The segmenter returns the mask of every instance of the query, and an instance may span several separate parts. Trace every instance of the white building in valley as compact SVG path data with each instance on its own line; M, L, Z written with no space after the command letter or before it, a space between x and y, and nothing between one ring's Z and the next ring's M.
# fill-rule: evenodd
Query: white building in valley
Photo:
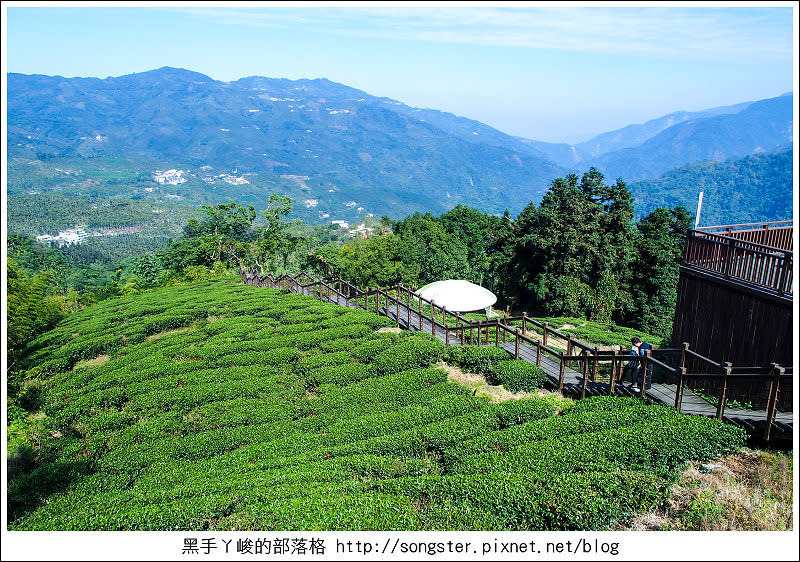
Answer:
M154 172L154 180L161 185L179 185L185 182L186 180L183 176L184 172L183 170L169 169L171 170L162 171L158 170Z

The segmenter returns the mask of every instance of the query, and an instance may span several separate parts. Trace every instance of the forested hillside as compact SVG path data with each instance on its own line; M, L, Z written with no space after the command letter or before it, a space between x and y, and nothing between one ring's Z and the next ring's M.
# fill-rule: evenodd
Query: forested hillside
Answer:
M359 206L364 213L401 215L416 211L442 212L461 202L495 212L518 209L541 195L549 182L563 170L497 130L493 134L510 142L475 143L433 124L399 102L374 96L327 80L290 80L253 77L227 83L187 70L164 68L153 71L105 79L9 74L8 151L13 156L36 157L112 156L171 162L171 167L196 169L203 166L256 174L260 181L275 184L296 181L308 200L316 200L320 209L333 208L332 218L350 219ZM199 186L210 192L213 185ZM353 210L345 206L354 200Z
M704 191L701 225L745 223L764 221L790 220L793 214L791 194L793 183L793 151L791 147L774 153L752 155L738 160L699 162L673 170L656 179L637 181L630 185L636 201L637 213L644 214L659 206L681 204L690 209L696 209L699 192Z
M773 151L792 142L792 129L794 100L792 94L754 102L738 113L690 120L668 128L638 146L614 151L592 159L590 163L611 177L622 177L630 181L657 176L673 168L703 160L723 160L742 157L750 154Z
M663 339L669 337L675 303L678 269L691 216L684 207L658 208L635 222L633 196L623 181L607 184L602 174L593 169L579 177L574 175L555 179L539 206L530 203L515 220L508 214L498 217L461 205L441 215L415 213L399 220L376 219L359 234L352 235L333 225L313 225L289 219L293 206L290 198L273 192L263 208L232 202L203 206L172 241L156 251L119 255L113 259L90 244L75 244L61 248L45 246L13 232L9 240L9 268L21 281L11 293L20 304L9 308L9 320L27 326L9 348L16 354L26 339L52 323L54 302L60 302L61 313L117 295L132 294L154 287L213 277L244 267L274 273L307 271L319 275L343 278L363 287L387 286L402 283L413 287L448 278L467 279L493 290L499 298L498 306L538 316L581 318L609 326L621 324ZM149 203L143 200L138 207L120 203L134 218ZM22 280L38 278L36 285ZM39 312L47 321L36 321ZM66 197L65 202L81 201Z

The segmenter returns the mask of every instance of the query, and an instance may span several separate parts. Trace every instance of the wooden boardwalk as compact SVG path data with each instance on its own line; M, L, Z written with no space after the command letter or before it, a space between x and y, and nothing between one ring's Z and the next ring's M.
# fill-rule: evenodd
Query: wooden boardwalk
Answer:
M374 290L368 293L358 290L354 294L372 294L368 309L396 321L401 328L433 334L448 345L462 345L457 327L451 324L446 331L441 322L408 306L399 299L386 300L388 306L382 303L377 310L373 305L377 297ZM530 337L524 338L517 335L509 341L495 343L514 357L517 351L517 344L520 359L539 365L547 375L550 388L558 389L561 378L561 359L548 354L541 343ZM593 382L590 377L584 382L583 373L571 367L574 358L564 354L563 381L562 392L567 396L579 398L585 396L609 395L613 392L606 374L603 382L599 378ZM723 419L745 428L754 435L762 433L766 427L767 410L738 409L729 407L724 410ZM712 417L717 417L717 407L702 398L684 384L680 413ZM661 381L657 377L646 393L647 398L656 403L674 406L678 385ZM325 290L313 291L314 296L322 301L355 309L364 309L355 298L346 297L339 291L330 286ZM772 427L782 433L782 437L792 439L793 413L776 411ZM631 390L631 380L622 384L615 384L613 394L620 396L640 396ZM295 280L295 284L289 283L281 284L277 288L293 292L311 294L311 289L301 289ZM248 278L242 271L243 282L260 286L268 286ZM388 293L378 290L378 294L382 294L388 299ZM484 345L494 345L494 341L485 341ZM578 357L573 363L580 363L583 359ZM465 337L465 344L471 340Z
M547 375L551 388L558 388L560 366L559 361L545 354L537 353L537 349L523 342L519 344L519 358L539 365ZM755 430L764 423L767 411L737 409L728 407L722 419ZM416 311L401 303L399 307L400 314L398 319L397 306L380 306L380 313L396 321L401 328L420 331L420 317ZM684 388L681 409L681 413L712 417L716 417L716 407L693 392L688 388ZM653 383L646 396L654 402L674 406L677 384L660 383ZM563 393L568 396L579 397L583 395L583 374L577 370L565 366ZM586 382L586 396L611 395L611 386L609 382L593 381L591 379ZM791 432L793 417L791 413L777 412L775 418L775 424L780 430ZM334 294L329 297L324 296L321 300L352 308L359 308L354 300ZM615 384L614 394L620 396L640 396L631 390L632 381L626 381L625 384ZM433 334L432 323L424 314L422 320L422 331ZM499 345L513 357L515 353L515 342L506 342ZM450 331L448 345L462 345L459 337ZM446 332L439 327L436 336L445 343Z

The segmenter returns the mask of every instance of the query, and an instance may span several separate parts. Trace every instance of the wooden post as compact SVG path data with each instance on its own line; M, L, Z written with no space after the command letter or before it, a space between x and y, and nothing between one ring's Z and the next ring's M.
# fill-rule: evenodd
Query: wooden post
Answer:
M561 392L563 391L565 374L564 356L563 352L559 352L559 382L558 391Z
M775 414L777 407L779 393L780 379L785 372L785 368L773 362L772 367L772 380L770 386L767 407L767 411L765 423L764 438L765 442L769 442L771 435L771 428L774 422Z
M593 368L592 375L592 382L596 382L596 380L598 369L598 354L599 350L598 349L595 345L594 352Z
M789 253L784 252L781 262L782 263L781 268L778 285L778 292L779 296L783 296L786 291L787 287L788 272L790 271L791 267L789 264Z
M727 398L727 392L728 378L732 369L732 364L729 362L725 362L722 367L723 371L723 381L716 413L716 418L722 420L724 413L725 405Z
M499 346L499 331L500 333L499 326L499 319L495 321L495 346Z
M647 375L648 363L650 356L651 350L645 350L644 359L642 363L642 383L640 389L640 394L643 401L646 397L647 383L648 380Z
M474 329L472 325L472 323L470 323L470 345L474 345Z
M522 334L526 336L527 330L526 331L527 316L527 312L523 312L522 325Z
M418 297L418 317L419 331L423 331L423 324L422 303L422 297Z
M520 329L516 327L515 332L515 359L519 359L520 357L520 346L519 339Z
M536 348L537 352L536 361L536 365L539 366L541 365L541 347L539 343L540 342L536 342Z
M729 238L726 241L725 259L724 268L724 277L729 280L732 265L733 257L734 252L732 250L733 244L733 240Z
M617 375L617 357L616 352L612 357L611 371L609 385L610 391L609 389L609 394L613 396L615 393L615 386Z
M689 348L689 343L687 342L683 342L682 344L681 359L680 367L683 368L686 366L686 360L687 352Z
M543 334L543 342L542 342L544 346L547 346L548 331L549 323L545 321L543 324L544 329Z
M587 387L589 375L589 355L586 350L582 350L583 359L582 388L581 399L585 398L586 394Z
M411 327L410 323L411 315L411 310L410 308L412 299L411 294L411 290L407 288L406 290L407 296L407 302L406 306L407 312L407 327L410 331Z
M481 345L482 335L482 321L479 320L478 323L478 347L482 346Z
M507 327L508 325L508 313L504 311L504 326ZM503 343L505 344L507 340L507 331L505 328L503 331Z
M676 370L678 377L678 385L676 389L675 405L675 409L680 413L682 404L682 398L684 386L684 378L686 374L686 367L682 367Z
M400 323L400 319L399 315L400 309L400 292L399 285L396 290L397 293L396 298L396 319L399 327Z

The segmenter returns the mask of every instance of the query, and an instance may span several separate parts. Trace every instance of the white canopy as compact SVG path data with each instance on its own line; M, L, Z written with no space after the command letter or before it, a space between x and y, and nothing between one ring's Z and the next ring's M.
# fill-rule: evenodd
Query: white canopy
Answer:
M416 295L432 301L437 305L454 312L464 312L475 311L488 308L497 301L497 297L489 290L465 280L445 280L431 283L424 286L415 292Z

